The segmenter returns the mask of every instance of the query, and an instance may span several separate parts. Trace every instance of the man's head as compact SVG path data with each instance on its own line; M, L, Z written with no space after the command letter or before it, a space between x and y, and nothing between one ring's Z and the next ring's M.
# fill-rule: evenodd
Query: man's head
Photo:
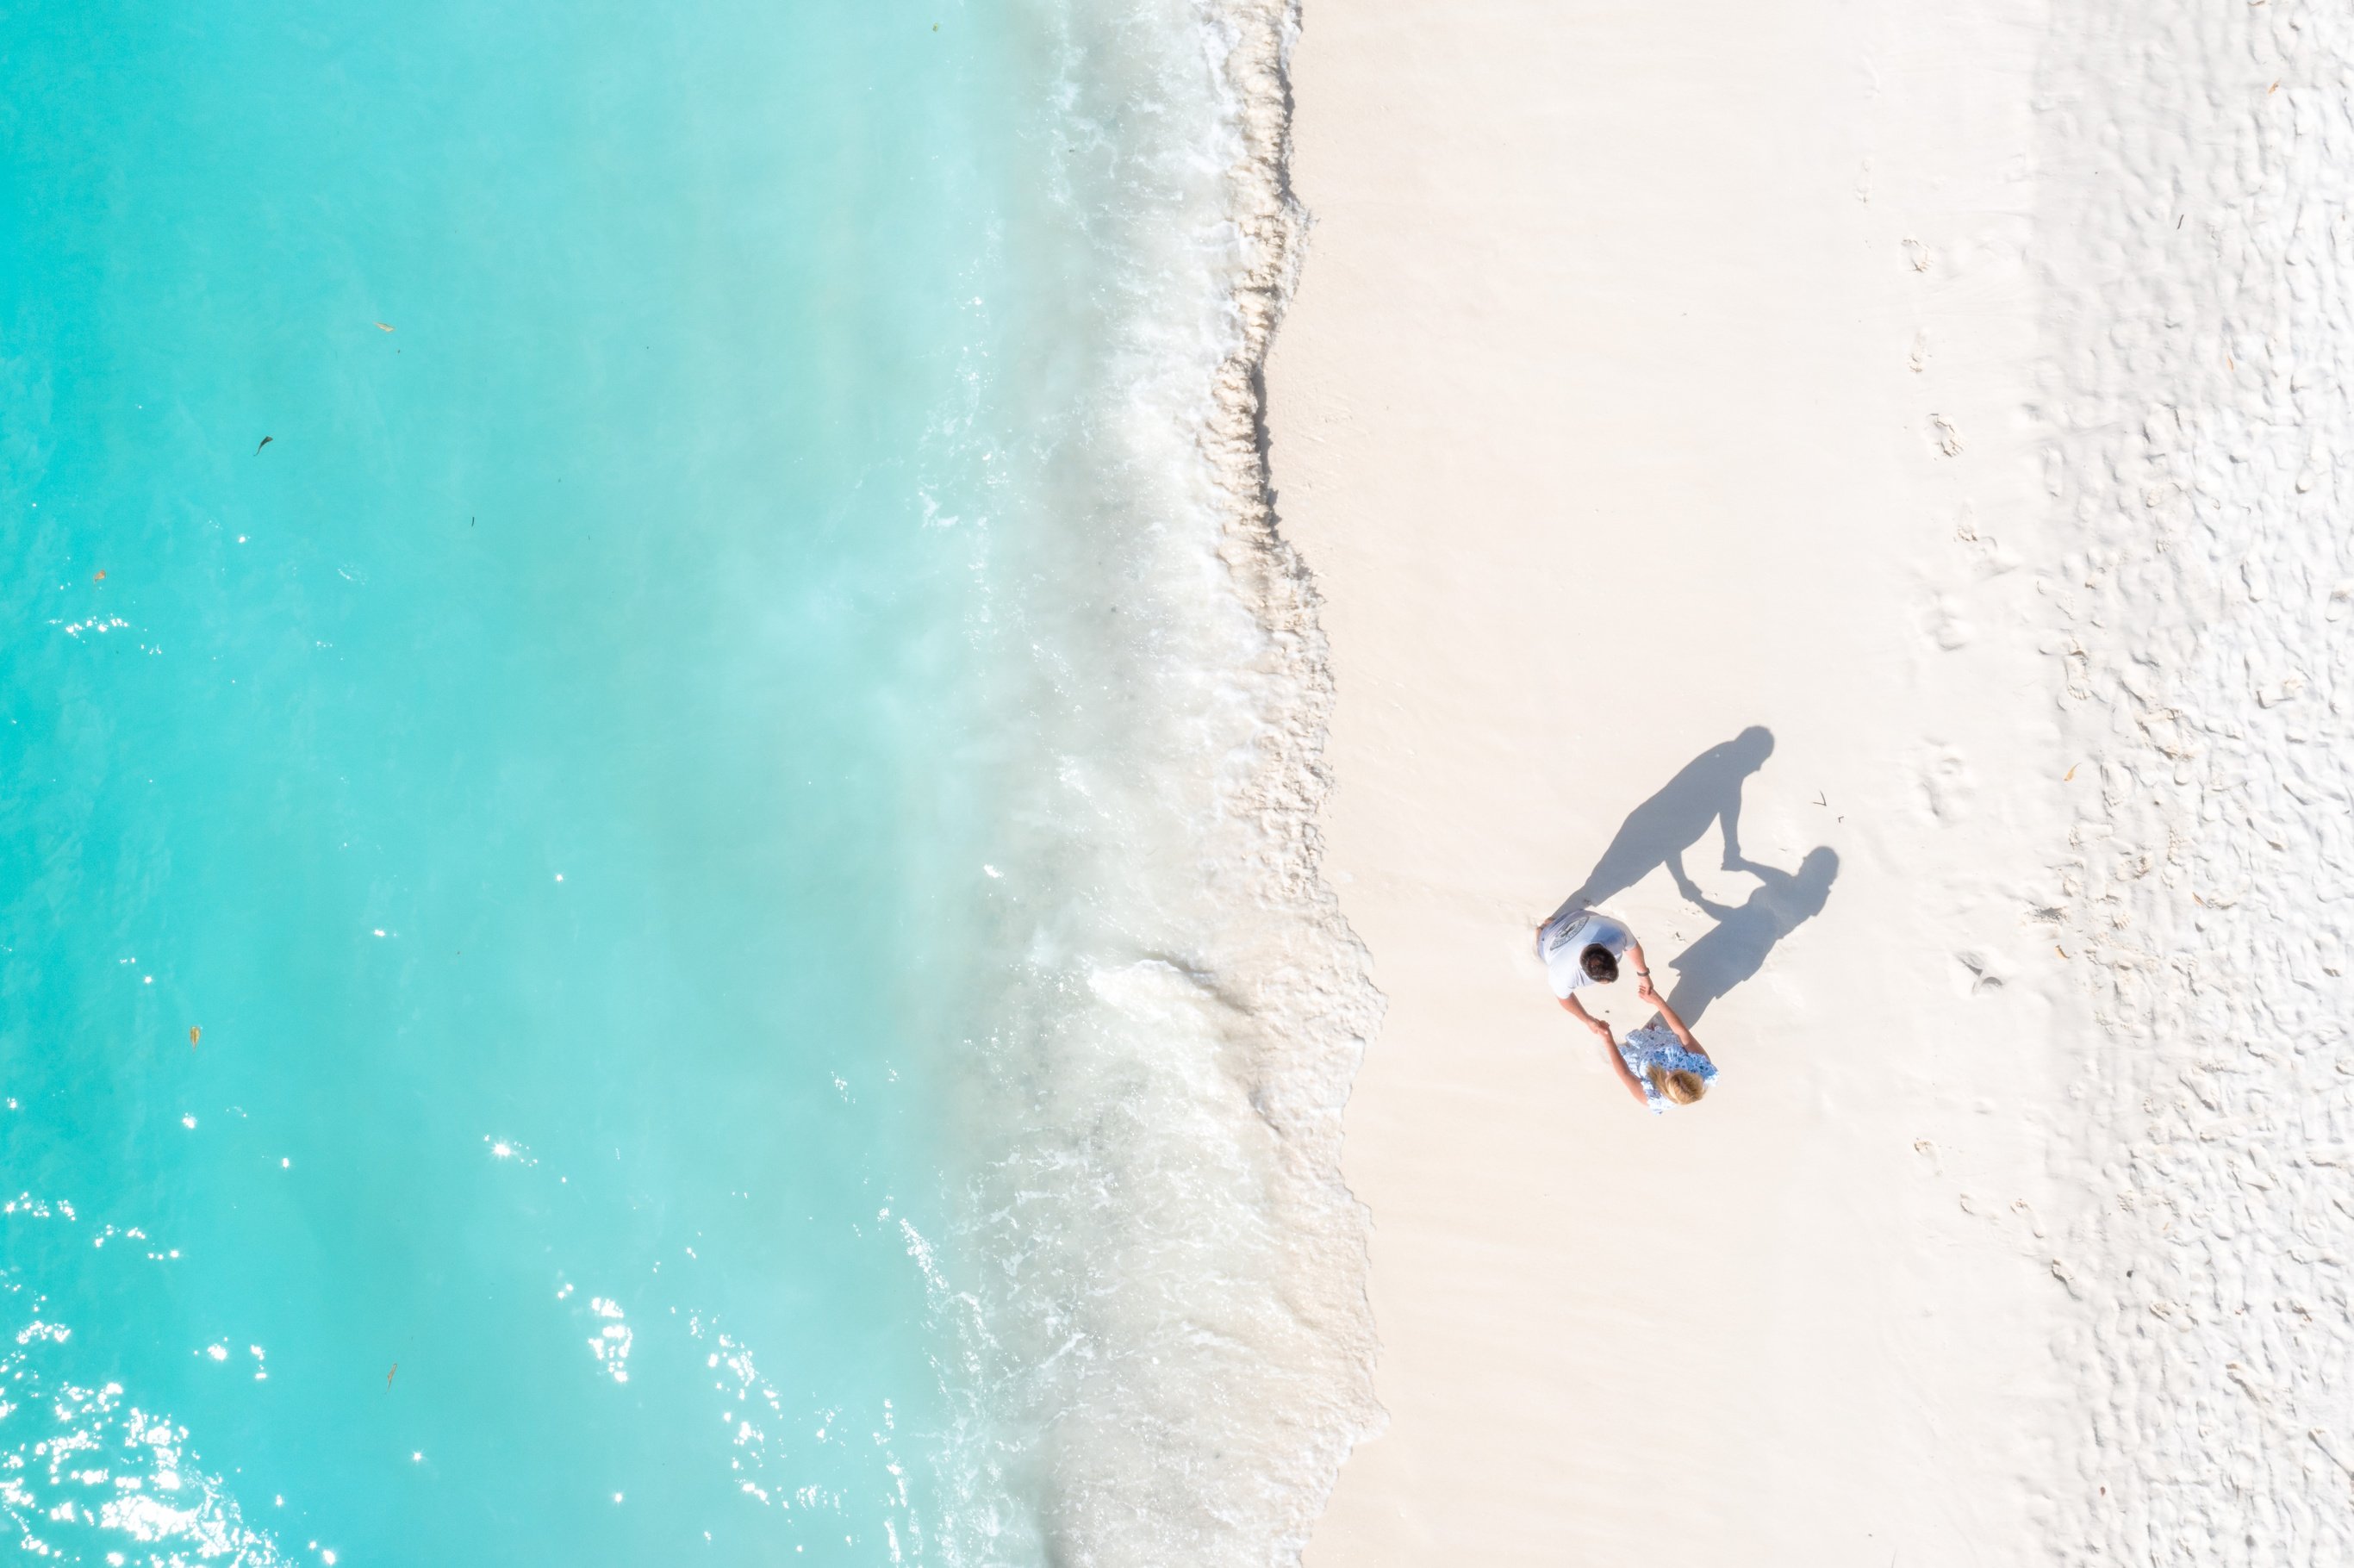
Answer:
M1610 983L1617 979L1619 970L1617 959L1608 948L1599 944L1592 944L1584 948L1580 958L1580 965L1588 980L1596 983Z
M1655 1065L1649 1068L1647 1076L1653 1090L1679 1106L1690 1105L1701 1098L1706 1093L1706 1081L1698 1074L1688 1069L1670 1069Z

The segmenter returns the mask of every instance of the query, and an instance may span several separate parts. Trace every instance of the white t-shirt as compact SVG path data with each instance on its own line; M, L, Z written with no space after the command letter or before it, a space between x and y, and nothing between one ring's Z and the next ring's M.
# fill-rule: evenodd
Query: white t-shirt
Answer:
M1620 959L1634 940L1631 931L1618 921L1594 910L1571 910L1551 920L1538 934L1538 948L1556 997L1565 999L1575 990L1596 983L1584 970L1580 959L1586 947L1599 945Z

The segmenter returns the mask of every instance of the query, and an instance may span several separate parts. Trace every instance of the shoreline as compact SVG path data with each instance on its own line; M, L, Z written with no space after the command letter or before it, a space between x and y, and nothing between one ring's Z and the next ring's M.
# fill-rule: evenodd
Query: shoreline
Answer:
M1282 524L1277 500L1267 387L1267 366L1299 281L1308 221L1292 185L1292 56L1300 26L1299 0L1228 0L1220 9L1233 39L1219 67L1241 143L1227 175L1240 262L1231 291L1239 337L1214 378L1205 447L1226 504L1217 555L1262 640L1251 673L1261 693L1246 782L1220 790L1220 811L1253 822L1244 878L1255 907L1278 915L1252 945L1241 972L1254 1012L1250 1102L1281 1146L1279 1216L1303 1226L1291 1244L1316 1282L1297 1278L1289 1308L1337 1341L1336 1386L1300 1390L1309 1401L1291 1414L1296 1446L1274 1480L1293 1491L1288 1528L1268 1543L1270 1563L1296 1562L1306 1548L1350 1451L1385 1422L1371 1384L1378 1347L1365 1292L1367 1213L1341 1173L1344 1108L1369 1041L1378 1033L1385 1002L1368 974L1368 957L1324 871L1320 822L1331 788L1326 758L1335 688L1314 576Z
M1097 377L1040 430L1008 429L983 456L993 483L1070 527L991 577L1007 594L989 630L1034 679L1004 714L1038 767L986 852L987 909L1008 934L1003 980L963 1114L976 1134L952 1241L979 1266L941 1291L971 1425L949 1445L951 1525L973 1551L1105 1561L1296 1563L1351 1445L1375 1424L1363 1210L1340 1179L1342 1107L1380 1007L1360 945L1317 873L1322 742L1332 694L1312 583L1273 514L1261 417L1262 365L1297 272L1300 215L1286 183L1289 0L1223 0L1209 12L1065 13L1039 39L1050 69L1040 112L1048 153L1084 151L1045 205L1072 247L1068 361ZM991 1499L1011 1488L1029 1510L1007 1535Z

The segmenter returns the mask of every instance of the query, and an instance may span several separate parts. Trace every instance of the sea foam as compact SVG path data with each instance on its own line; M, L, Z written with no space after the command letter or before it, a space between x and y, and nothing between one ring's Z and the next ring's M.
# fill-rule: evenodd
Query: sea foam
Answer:
M1359 948L1316 872L1320 753L1330 692L1309 578L1275 528L1260 440L1257 372L1296 266L1303 221L1285 185L1287 6L1240 0L1204 6L1147 3L1121 7L1068 5L1035 15L1055 88L1031 132L1055 172L1023 238L1029 263L1097 280L1055 320L1002 323L1023 374L976 365L976 429L932 454L943 471L988 463L974 570L986 588L970 630L977 662L1007 669L990 760L1009 789L973 906L996 959L976 966L965 1035L972 1170L936 1297L958 1349L946 1377L965 1412L946 1449L952 1476L940 1540L951 1561L1239 1564L1295 1559L1348 1446L1373 1427L1372 1328L1363 1293L1363 1215L1338 1177L1341 1104L1379 1006Z

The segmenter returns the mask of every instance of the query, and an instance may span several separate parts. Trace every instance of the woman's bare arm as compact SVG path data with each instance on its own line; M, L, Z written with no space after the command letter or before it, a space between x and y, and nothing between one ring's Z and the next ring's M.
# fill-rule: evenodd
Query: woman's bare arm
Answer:
M1639 999L1654 1006L1664 1022L1670 1027L1684 1048L1705 1060L1710 1059L1707 1053L1664 997L1658 993L1646 975L1638 981L1637 993Z
M1623 1085L1638 1103L1649 1106L1649 1095L1641 1080L1636 1076L1615 1044L1606 1034L1604 1042L1606 1055Z

